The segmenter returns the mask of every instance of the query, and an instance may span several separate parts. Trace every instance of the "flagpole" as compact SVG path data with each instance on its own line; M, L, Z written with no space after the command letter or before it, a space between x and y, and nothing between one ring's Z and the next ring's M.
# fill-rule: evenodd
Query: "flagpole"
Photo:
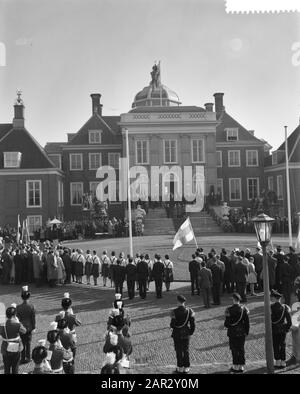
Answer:
M132 258L133 256L133 248L132 229L132 224L131 205L131 201L130 182L130 166L129 157L130 159L129 150L129 144L128 133L128 129L125 129L126 135L126 149L127 163L127 167L128 187L127 185L128 193L128 210L129 230L129 238L130 254Z
M19 246L20 240L20 216L18 213L17 224L17 232L16 241Z
M285 130L285 145L286 165L286 178L287 196L287 200L288 216L288 220L289 240L289 246L292 246L292 232L291 217L291 213L290 194L290 190L289 171L289 167L288 148L287 129L287 126L284 126Z

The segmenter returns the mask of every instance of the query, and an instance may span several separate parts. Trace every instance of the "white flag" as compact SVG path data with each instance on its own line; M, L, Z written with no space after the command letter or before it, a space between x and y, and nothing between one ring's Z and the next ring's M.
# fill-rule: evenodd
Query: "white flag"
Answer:
M187 218L185 222L181 225L174 238L173 243L173 250L174 250L189 242L194 239L194 234L192 226L189 218Z

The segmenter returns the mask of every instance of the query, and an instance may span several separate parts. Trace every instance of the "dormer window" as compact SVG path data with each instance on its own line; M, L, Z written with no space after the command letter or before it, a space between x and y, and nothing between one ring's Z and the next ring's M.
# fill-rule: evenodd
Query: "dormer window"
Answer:
M229 128L225 129L225 130L227 134L227 141L238 141L238 128Z
M22 155L21 152L4 152L4 168L20 168L21 160Z
M100 130L89 130L89 144L100 144L101 142L101 135L102 131Z

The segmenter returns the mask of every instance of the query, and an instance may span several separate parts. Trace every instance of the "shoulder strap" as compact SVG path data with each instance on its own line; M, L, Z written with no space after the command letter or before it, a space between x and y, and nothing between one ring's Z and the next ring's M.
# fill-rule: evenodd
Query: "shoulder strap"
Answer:
M175 326L175 328L182 328L187 324L190 314L190 309L188 308L187 312L187 316L185 322L180 326Z
M272 321L272 324L276 325L277 324L281 321L284 315L285 311L285 307L283 305L283 308L282 313L280 318L275 322Z
M229 325L232 326L237 326L240 322L243 316L244 311L244 307L240 307L242 308L241 314L239 318L235 323Z

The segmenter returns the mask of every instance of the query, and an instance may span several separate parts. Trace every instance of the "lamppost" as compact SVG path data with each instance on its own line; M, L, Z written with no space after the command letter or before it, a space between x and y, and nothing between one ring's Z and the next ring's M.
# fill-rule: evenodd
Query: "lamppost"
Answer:
M269 274L266 248L271 240L272 225L274 221L274 219L263 213L252 219L255 229L258 241L261 244L263 252L263 277L264 299L265 328L265 348L267 368L267 372L270 374L274 373L274 358L273 349L272 332L271 311L270 302L269 279Z

